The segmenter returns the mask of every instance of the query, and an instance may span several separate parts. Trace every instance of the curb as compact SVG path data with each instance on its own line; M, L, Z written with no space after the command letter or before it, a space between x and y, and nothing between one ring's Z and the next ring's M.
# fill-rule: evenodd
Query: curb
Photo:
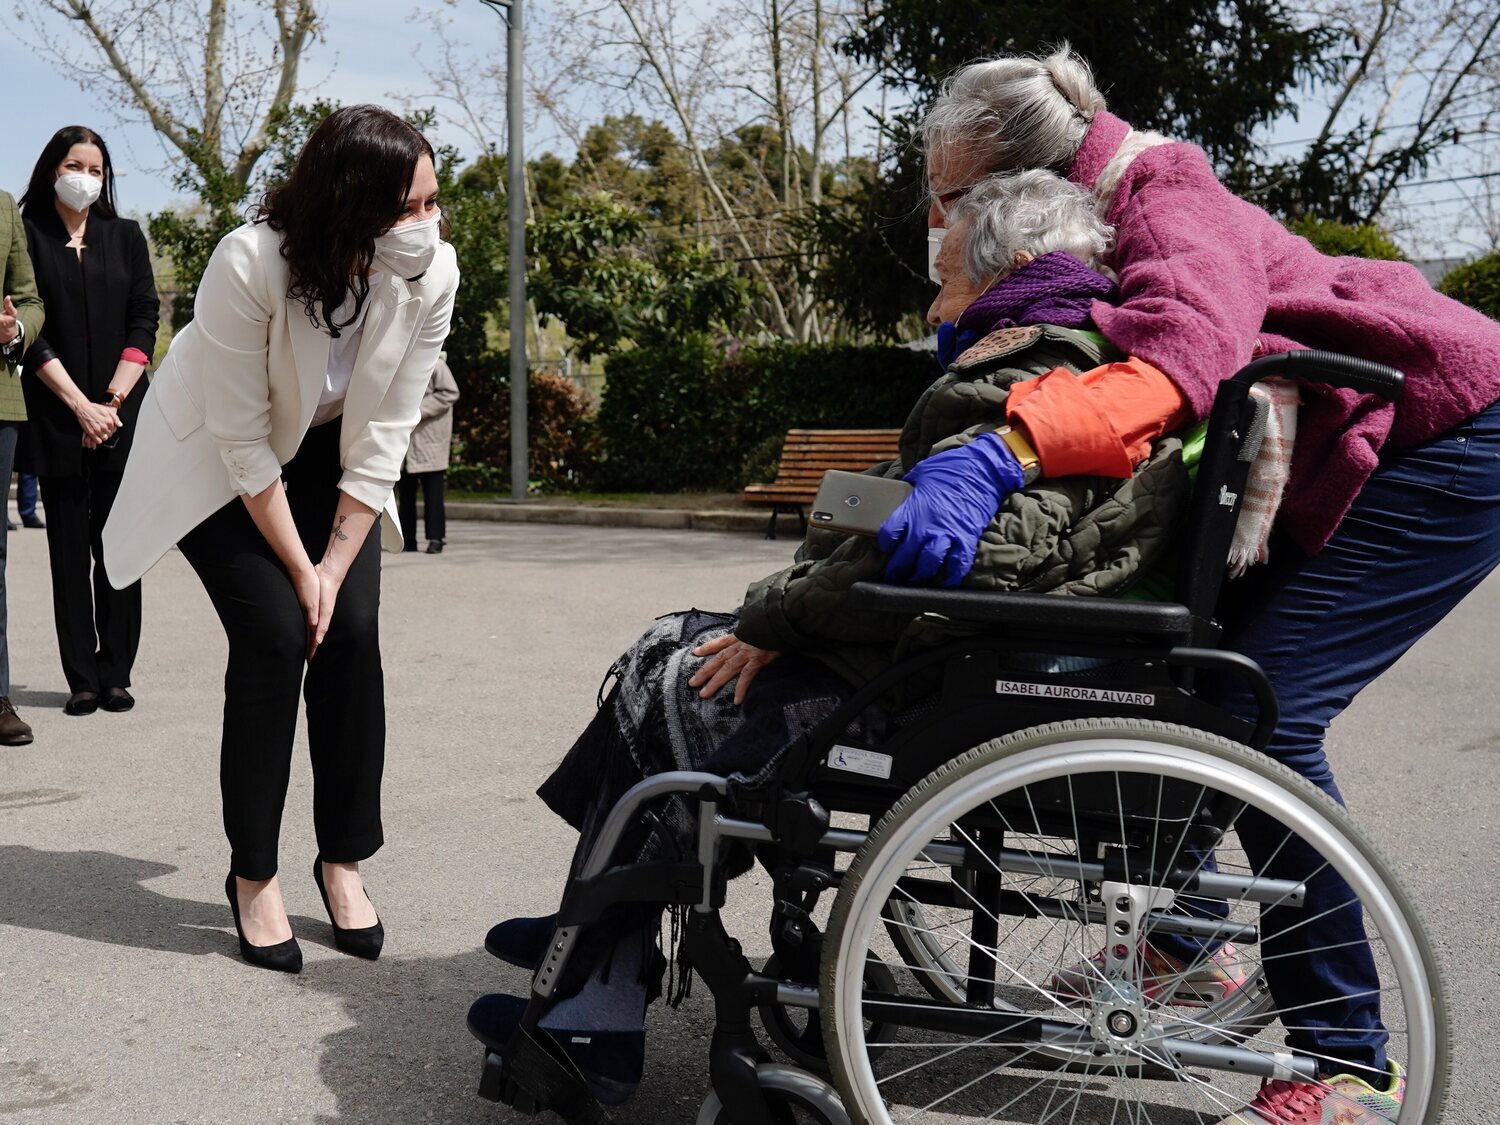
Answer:
M770 516L770 511L698 510L639 508L609 506L555 505L533 502L505 503L449 502L446 506L447 517L453 520L658 529L764 533ZM778 533L796 535L796 525L789 518L778 520Z

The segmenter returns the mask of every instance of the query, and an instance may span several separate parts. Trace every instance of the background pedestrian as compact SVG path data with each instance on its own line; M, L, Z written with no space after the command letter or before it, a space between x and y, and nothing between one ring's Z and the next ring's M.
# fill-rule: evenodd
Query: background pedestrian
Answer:
M20 428L27 415L17 365L29 342L38 338L43 326L43 304L37 292L22 219L12 196L0 191L0 251L5 255L0 267L0 347L0 478L8 487ZM6 527L0 527L0 745L24 745L33 741L33 731L18 715L10 699L8 624L5 581L5 564L8 548Z
M446 536L444 487L451 449L454 405L459 397L459 388L446 362L446 352L442 352L433 371L421 406L421 420L415 429L399 483L399 515L406 540L405 551L416 551L416 494L419 483L423 494L423 512L428 554L442 553Z
M47 307L47 334L28 343L22 380L30 422L27 449L48 514L47 532L59 653L71 695L63 709L70 715L129 710L135 703L128 689L141 631L141 591L138 582L121 591L110 587L103 568L101 534L118 490L145 388L141 378L154 348L160 309L146 240L137 222L117 215L112 164L103 138L83 126L68 126L55 133L39 156L21 204L38 290Z

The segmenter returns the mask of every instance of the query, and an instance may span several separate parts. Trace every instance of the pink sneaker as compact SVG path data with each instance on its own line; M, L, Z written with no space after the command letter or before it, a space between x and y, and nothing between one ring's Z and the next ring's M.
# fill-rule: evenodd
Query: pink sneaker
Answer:
M1226 943L1207 959L1189 968L1186 964L1143 942L1137 948L1141 960L1140 973L1145 999L1169 1006L1202 1008L1222 1002L1240 990L1249 980L1245 965L1233 943ZM1090 999L1095 988L1105 977L1106 954L1102 950L1088 960L1060 969L1048 983L1047 989L1064 1000L1077 1001Z
M1398 1064L1392 1059L1387 1066L1392 1077L1387 1091L1378 1091L1361 1078L1351 1075L1336 1075L1317 1083L1274 1080L1265 1083L1254 1100L1242 1110L1221 1121L1219 1125L1374 1125L1386 1125L1397 1120L1404 1099L1405 1081Z

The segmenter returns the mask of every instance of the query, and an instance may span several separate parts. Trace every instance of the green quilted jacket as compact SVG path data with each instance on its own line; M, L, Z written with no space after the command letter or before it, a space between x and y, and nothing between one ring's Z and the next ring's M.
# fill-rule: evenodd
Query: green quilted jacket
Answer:
M44 319L43 305L37 291L22 218L15 202L8 193L0 191L0 292L11 297L22 325L27 346L40 335ZM0 355L0 421L24 421L27 415L16 362Z
M1008 497L982 537L973 568L962 584L963 588L1091 596L1120 596L1164 557L1171 532L1188 499L1189 482L1180 439L1165 436L1128 480L1099 477L1045 478ZM746 642L772 650L805 652L857 683L868 680L911 649L940 642L960 632L960 626L851 610L845 603L850 586L859 581L881 581L886 558L873 539L813 528L790 566L750 586L736 634ZM1119 358L1097 333L1046 325L998 330L975 345L918 399L902 430L900 459L873 466L868 473L898 478L924 457L969 441L1002 425L1009 386L1062 367L1078 373Z

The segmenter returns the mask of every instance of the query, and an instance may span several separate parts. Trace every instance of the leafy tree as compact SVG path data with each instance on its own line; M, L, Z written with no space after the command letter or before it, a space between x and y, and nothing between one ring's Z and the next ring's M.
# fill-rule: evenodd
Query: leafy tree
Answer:
M851 52L883 65L888 79L926 104L937 92L944 77L965 61L1004 54L1036 53L1066 39L1089 62L1112 110L1141 129L1155 129L1202 145L1220 166L1233 166L1253 155L1250 131L1265 120L1296 109L1292 90L1302 78L1329 71L1324 53L1333 36L1322 28L1305 26L1282 0L1146 0L1132 5L1096 0L1059 5L1049 0L1016 0L1002 5L970 1L937 5L917 0L888 0L847 42Z
M694 242L667 240L647 244L645 216L601 193L577 199L535 223L529 235L535 264L528 283L540 313L563 320L583 360L617 349L623 342L644 342L722 327L744 307L745 291L726 266L713 260L709 248Z
M1300 24L1282 0L1149 0L1125 5L1097 0L1060 5L1044 0L991 4L976 0L936 5L918 0L888 0L846 40L846 50L882 69L884 80L911 99L911 109L890 121L884 150L888 154L876 172L853 182L851 193L804 220L809 236L829 265L818 278L820 290L848 322L873 335L890 335L925 306L933 294L925 276L925 171L913 141L917 122L949 73L968 60L999 55L1041 53L1065 39L1090 62L1111 109L1138 128L1158 130L1202 145L1220 167L1233 174L1253 161L1252 129L1294 108L1293 91L1300 81L1330 72L1333 65L1323 57L1332 33Z
M687 224L702 216L703 205L690 156L667 127L658 120L648 121L635 114L606 117L603 122L590 126L583 135L571 173L572 182L582 192L605 192L645 214L651 221L668 224Z
M1340 46L1319 74L1318 92L1326 95L1325 105L1306 98L1308 125L1315 132L1305 152L1249 172L1238 185L1274 212L1294 216L1313 215L1356 224L1377 220L1402 186L1436 166L1450 174L1484 168L1471 158L1489 148L1481 138L1491 132L1486 121L1496 110L1496 83L1500 76L1500 6L1492 0L1449 0L1436 4L1405 0L1312 0L1307 18L1337 38Z
M1468 264L1458 267L1446 275L1438 287L1439 291L1477 309L1492 318L1500 319L1500 251L1494 251Z
M466 397L476 381L490 379L492 371L499 370L493 347L494 330L507 306L509 256L505 160L495 155L485 155L460 169L452 152L440 154L439 169L440 200L447 228L446 239L454 246L463 280L458 289L447 348L449 363Z

